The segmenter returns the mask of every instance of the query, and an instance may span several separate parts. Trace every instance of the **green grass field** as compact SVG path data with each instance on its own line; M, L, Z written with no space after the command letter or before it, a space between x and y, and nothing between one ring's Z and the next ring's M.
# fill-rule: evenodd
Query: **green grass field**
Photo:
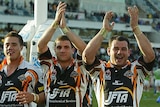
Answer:
M148 92L143 92L142 98L140 102L140 107L160 107L160 103L157 103L156 101L158 97L159 95L160 97L160 93L154 94L153 89L152 89Z

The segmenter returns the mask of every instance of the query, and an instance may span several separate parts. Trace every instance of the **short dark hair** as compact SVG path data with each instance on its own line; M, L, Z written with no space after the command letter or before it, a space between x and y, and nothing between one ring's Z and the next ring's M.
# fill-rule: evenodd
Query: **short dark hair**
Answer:
M114 35L116 36L112 36L109 41L109 47L111 47L112 41L115 40L122 41L126 41L128 44L128 48L130 48L130 44L129 40L125 37L124 36Z
M56 42L59 41L65 41L65 40L70 42L71 46L73 47L72 43L69 38L65 35L62 35L58 37L55 41L55 45L56 47Z
M9 33L4 36L4 39L8 37L15 37L19 39L19 42L22 47L24 44L22 36L17 33L19 32L14 31L10 31Z

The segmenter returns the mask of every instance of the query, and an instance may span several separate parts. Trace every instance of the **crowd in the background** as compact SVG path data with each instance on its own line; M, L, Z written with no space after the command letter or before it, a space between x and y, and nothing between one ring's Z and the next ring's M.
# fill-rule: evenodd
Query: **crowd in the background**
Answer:
M160 20L158 19L153 19L152 27L157 31L160 31Z
M0 6L6 6L7 8L2 12L0 13L3 14L17 15L28 16L33 16L34 10L34 2L31 0L29 2L29 4L28 4L24 1L23 7L22 4L15 3L11 1L7 0L0 0ZM84 15L84 20L96 21L100 21L101 22L105 13L106 12L95 12L97 11L88 12L85 10L79 10L77 4L75 4L69 3L71 4L67 4L67 8L66 8L68 12L74 12L78 14L66 14L66 18L71 19L79 19L78 17L79 13L83 13ZM149 21L139 20L139 24L142 25L152 25L152 26L155 30L160 31L160 21L159 21L155 19L160 17L151 14L147 14L146 18L152 18L153 20L153 21L151 24ZM125 14L124 12L124 14L120 16L116 14L113 20L118 23L129 23L129 18L128 14ZM48 6L48 17L52 18L53 17L54 17L57 5L57 3L56 2L50 3L49 1Z
M12 2L13 0L12 1L6 0L0 0L0 6L5 6L7 7L3 13L0 13L1 14L19 15L23 15L32 16L33 14L34 8L34 4L33 0L30 0L28 6L24 0L24 7L20 4ZM67 8L66 8L68 12L77 12L84 13L85 18L84 20L98 21L102 21L103 17L105 13L106 12L97 12L91 11L93 12L89 13L85 10L79 10L77 5L70 3L72 4L67 4ZM153 18L153 22L151 24L149 21L139 20L139 24L142 25L152 25L155 30L160 31L160 20L159 20L155 18L159 18L159 17L148 13L147 18ZM128 14L125 14L121 16L119 16L115 13L114 19L113 17L114 22L119 23L129 23L129 19L130 21ZM57 3L55 2L51 3L48 3L48 17L52 17L53 18L55 14L57 5ZM78 19L78 14L66 14L66 18L71 19ZM109 58L106 55L100 54L103 58ZM132 50L133 54L138 53L134 51L136 50ZM18 11L19 10L23 11L22 13ZM157 55L157 57L160 57L160 55ZM160 60L160 58L155 58L158 59ZM131 58L133 58L132 56L131 54ZM10 31L10 29L7 30ZM133 55L136 56L138 55Z
M0 0L0 6L5 6L7 7L2 14L1 12L0 14L21 15L26 16L32 16L33 14L34 8L34 4L33 0L30 0L28 6L24 0L24 6L23 8L22 4L14 3L13 0L12 1L6 0ZM93 12L89 13L85 10L79 10L77 5L75 4L69 3L71 4L67 4L67 8L66 8L68 12L77 12L84 13L85 18L84 20L98 21L102 21L102 20L104 16L105 12L97 12L91 11ZM153 22L151 24L149 21L139 20L139 24L142 25L152 25L152 26L155 30L160 31L160 20L155 19L160 17L151 14L147 14L147 18L153 18ZM129 19L130 21L128 14L124 13L122 16L118 16L115 12L115 15L113 19L114 22L119 23L129 23ZM56 2L50 3L49 1L48 6L48 17L52 17L53 18L55 14L57 6L57 4ZM66 18L71 19L78 19L78 14L66 14ZM103 49L103 53L104 52L103 48L101 51L100 49L100 53L99 56L103 59L108 59L108 56L106 54L102 53L101 52ZM137 55L138 54L139 54L136 50L132 50L132 52L134 55L131 54L130 58L133 60ZM160 62L160 56L159 54L155 55L159 58L155 58L159 61L156 62ZM157 64L155 65L160 67L160 64L156 63ZM18 10L24 11L21 14L19 11ZM10 29L7 30L10 31ZM159 50L158 51L159 53Z
M155 51L156 56L156 60L155 67L160 68L160 48L156 48Z
M85 77L89 77L88 72L83 72L84 74L80 71L74 71L77 70L82 70L77 68L84 67L81 59L82 66L78 61L73 62L72 53L72 43L77 47L79 51L82 55L83 60L87 66L86 69L92 65L97 64L96 59L98 56L98 63L101 63L105 66L102 66L103 69L100 68L98 72L104 71L105 73L102 74L102 81L105 75L105 81L107 84L104 94L109 95L107 91L112 92L112 87L116 89L120 89L123 85L134 92L138 92L134 96L141 93L140 98L138 95L136 99L141 98L142 90L139 93L138 90L143 88L143 81L144 83L144 91L148 91L152 86L155 90L155 94L160 92L160 70L158 70L160 67L160 47L158 50L157 48L153 50L152 47L144 33L140 30L138 25L150 25L151 23L140 19L138 23L138 9L136 6L128 8L129 15L124 13L123 16L114 15L113 21L120 23L129 23L136 38L136 44L132 45L130 50L127 48L130 48L128 39L124 39L124 35L117 37L109 42L109 50L107 51L106 47L100 47L101 44L98 43L103 42L102 38L105 39L108 32L112 32L114 23L110 24L111 19L113 14L111 11L105 14L102 12L95 12L87 13L84 9L85 17L85 21L87 17L87 19L95 21L103 21L103 25L102 29L95 37L90 40L88 44L80 40L73 39L74 35L68 27L66 27L66 22L64 13L65 7L65 3L61 2L58 5L58 9L56 3L52 4L48 4L49 17L55 17L55 19L51 25L44 33L41 37L38 42L38 51L39 55L38 58L40 59L43 69L48 71L45 76L46 76L44 84L44 89L46 94L49 99L47 103L52 106L56 105L72 105L64 102L61 104L58 103L63 100L71 102L73 101L73 106L75 101L81 105L81 102L76 101L79 100L74 98L67 100L67 97L59 101L60 96L52 99L52 91L54 94L54 89L58 89L63 92L69 90L68 85L71 79L76 83L76 91L72 88L73 92L87 92L90 84L88 82L90 78L82 78ZM66 34L67 40L69 44L67 48L71 51L69 52L67 49L69 58L65 61L65 57L61 56L62 55L58 56L59 52L58 48L62 46L63 47L66 41L64 39L55 41L55 55L53 59L48 46L49 41L58 27L61 28L63 33ZM16 4L16 8L13 3L7 2L5 4L8 8L4 12L4 14L21 14L16 13L20 7L23 11L23 15L28 15L33 14L34 5L32 0L30 2L30 11L23 9ZM33 101L37 103L45 99L45 94L41 97L37 94L31 93ZM8 43L13 44L11 39L6 40L7 36L4 40L4 47L1 48L1 52L3 48L4 48L4 53L6 58L8 59L5 50L5 48L11 47L10 45L6 46ZM70 7L77 7L70 4L67 10L72 12L76 9ZM70 74L81 73L79 78L77 74L77 81L74 81L75 77ZM18 48L20 47L19 56L23 45L23 40L21 36L21 42ZM2 65L5 60L3 53L0 53L0 56L3 60ZM82 94L84 94L84 99L86 93L80 93L79 99L83 99ZM19 100L21 104L22 95L19 95L18 102ZM127 98L134 102L132 95ZM54 62L59 61L58 64L62 64L61 66L57 66ZM151 73L146 79L145 76L150 73L148 71L152 71ZM73 19L78 19L77 15L74 16L76 17L72 16ZM23 102L27 104L27 96ZM19 37L18 33L11 32L11 34L15 34ZM81 87L86 86L86 89L83 91ZM81 83L81 80L85 81L85 85ZM67 14L66 18L70 18L71 16ZM118 55L118 52L122 52L122 55ZM106 66L109 64L114 68ZM75 85L70 84L71 87L75 87ZM144 50L146 46L149 50ZM12 55L12 51L7 54ZM64 81L63 77L68 78ZM113 80L112 84L107 85ZM128 56L131 51L129 59L128 60ZM42 58L48 58L47 61ZM153 64L155 64L153 70L152 70ZM135 84L127 85L129 84L133 82ZM137 88L132 89L135 85ZM96 49L94 45L99 47ZM154 63L154 59L156 59L156 63ZM49 72L53 67L53 71ZM136 100L134 104L138 104ZM2 5L4 4L2 0L1 1ZM65 72L66 74L70 73L66 77ZM16 62L20 61L18 58ZM95 68L91 68L93 69L93 74ZM101 83L102 87L105 85ZM140 35L143 38L139 38ZM99 54L96 54L98 50ZM104 60L103 64L101 60ZM108 60L110 62L104 62ZM136 76L136 78L130 78ZM50 79L52 83L49 83ZM59 102L53 102L57 100ZM51 80L54 79L55 77L55 81ZM61 83L62 81L66 84ZM60 14L57 12L62 12ZM75 36L77 38L80 36ZM77 58L82 56L77 56ZM86 61L86 63L84 59L88 60ZM10 64L15 64L14 62ZM109 75L108 78L106 75ZM47 92L45 89L48 89ZM104 26L105 24L108 26ZM60 78L57 76L61 76ZM68 59L70 60L67 62ZM128 62L131 61L132 63ZM65 89L61 88L64 87ZM98 100L103 101L104 100Z

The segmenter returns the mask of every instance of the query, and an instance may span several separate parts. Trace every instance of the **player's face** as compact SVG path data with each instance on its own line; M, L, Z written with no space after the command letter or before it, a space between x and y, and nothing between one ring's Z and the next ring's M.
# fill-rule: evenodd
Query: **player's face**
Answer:
M118 66L119 67L124 67L122 66L126 65L128 58L130 54L130 50L128 48L128 43L125 41L121 41L113 40L110 48L108 48L108 55L109 53L111 63Z
M71 60L72 59L73 49L70 42L66 40L62 41L58 41L56 42L55 51L57 58L58 61L61 62L66 62Z
M23 46L20 45L19 40L18 38L14 37L8 37L4 39L4 53L7 59L12 60L10 61L16 60L20 60L18 58L20 57L21 51L23 47Z

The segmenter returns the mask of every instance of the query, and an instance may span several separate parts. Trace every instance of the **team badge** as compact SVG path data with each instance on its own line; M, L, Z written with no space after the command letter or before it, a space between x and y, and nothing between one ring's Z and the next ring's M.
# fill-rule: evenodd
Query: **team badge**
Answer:
M105 80L111 80L111 71L109 69L105 71Z
M132 74L131 70L129 70L125 72L124 75L125 76L129 78L131 78L133 76L133 72Z
M57 72L54 68L52 72L51 80L53 81L57 80L56 79Z
M78 73L76 71L72 71L70 75L70 77L74 77L78 76Z
M25 79L25 74L23 74L18 77L18 78L20 81L24 81L26 78Z

